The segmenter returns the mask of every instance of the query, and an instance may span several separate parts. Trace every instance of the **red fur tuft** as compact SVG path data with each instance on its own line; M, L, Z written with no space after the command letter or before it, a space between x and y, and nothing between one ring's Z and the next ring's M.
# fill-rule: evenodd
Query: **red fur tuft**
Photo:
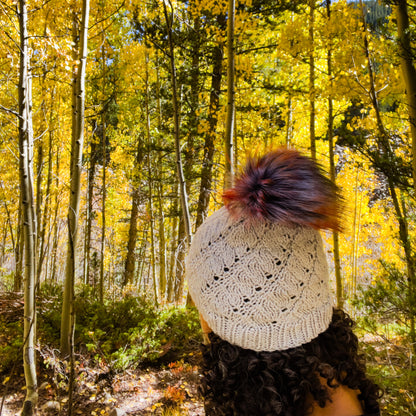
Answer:
M323 173L322 169L315 162L296 151L282 148L268 153L261 157L250 157L243 171L236 180L234 187L224 192L224 202L231 214L245 217L250 222L260 220L267 220L287 224L297 224L309 226L319 229L332 229L338 231L342 229L340 222L342 206L342 199L339 194L338 189Z

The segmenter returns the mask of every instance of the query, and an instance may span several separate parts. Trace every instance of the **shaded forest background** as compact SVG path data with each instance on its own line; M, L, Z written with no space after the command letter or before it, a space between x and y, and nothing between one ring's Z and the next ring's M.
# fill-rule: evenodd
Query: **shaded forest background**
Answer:
M125 0L23 1L1 0L0 59L0 306L0 369L4 396L25 383L27 392L23 414L32 414L44 372L62 412L73 413L75 392L87 388L81 367L87 365L110 380L128 370L194 357L200 337L197 314L189 305L183 264L192 233L212 211L221 206L221 192L248 154L279 146L294 147L318 160L340 188L348 204L344 234L324 234L336 302L356 319L371 373L386 391L383 401L384 415L415 415L416 292L415 233L416 141L415 2L242 0L234 3L235 23L230 37L231 0L157 1ZM181 385L172 388L152 412L186 414L183 405L190 393ZM169 366L189 370L190 362Z

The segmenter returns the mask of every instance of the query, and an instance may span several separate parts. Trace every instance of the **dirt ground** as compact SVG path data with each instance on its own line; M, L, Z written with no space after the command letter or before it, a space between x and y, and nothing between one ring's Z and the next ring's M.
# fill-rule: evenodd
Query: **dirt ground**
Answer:
M199 351L187 353L187 357L156 367L150 367L146 369L128 370L119 374L98 370L80 363L76 376L77 381L73 397L73 415L112 416L143 416L154 415L175 416L179 415L200 416L205 415L200 395L197 389L199 377ZM68 411L67 381L53 365L38 375L39 389L39 396L37 414L42 416L67 415ZM23 375L19 375L2 383L0 392L2 400L0 416L16 416L20 414L25 394L23 389L24 383Z

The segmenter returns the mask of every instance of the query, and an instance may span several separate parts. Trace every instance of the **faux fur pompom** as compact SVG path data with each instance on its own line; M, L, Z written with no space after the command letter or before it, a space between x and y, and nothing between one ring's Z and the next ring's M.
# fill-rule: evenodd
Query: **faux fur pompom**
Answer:
M224 193L224 201L231 215L242 216L250 223L260 220L268 220L284 224L296 224L309 226L319 229L331 229L341 231L340 216L342 208L342 199L338 193L338 189L323 173L321 168L312 160L296 151L282 148L268 153L261 157L251 157L240 175L236 178L235 185Z

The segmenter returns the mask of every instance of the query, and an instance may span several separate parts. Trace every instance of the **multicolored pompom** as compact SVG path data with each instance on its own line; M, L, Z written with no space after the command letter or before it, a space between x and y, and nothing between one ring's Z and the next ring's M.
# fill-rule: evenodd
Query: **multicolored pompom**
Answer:
M320 166L311 159L302 155L297 151L290 149L282 148L268 153L262 157L253 157L249 158L244 169L235 181L235 185L230 189L225 191L223 196L225 204L231 214L237 216L243 216L249 223L267 220L284 224L297 224L312 227L318 229L330 229L338 231L342 230L341 221L342 199L339 194L338 188L325 176Z

